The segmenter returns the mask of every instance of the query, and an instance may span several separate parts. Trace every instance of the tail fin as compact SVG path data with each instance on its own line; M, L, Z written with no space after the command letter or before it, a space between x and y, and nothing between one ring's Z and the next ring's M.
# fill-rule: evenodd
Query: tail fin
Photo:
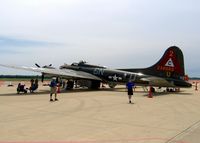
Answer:
M185 74L184 63L184 59L183 54L180 48L176 47L177 46L172 46L167 49L162 57L157 63L150 67L146 69L149 73L150 71L152 75L157 75L161 77L171 78L178 79L184 79Z

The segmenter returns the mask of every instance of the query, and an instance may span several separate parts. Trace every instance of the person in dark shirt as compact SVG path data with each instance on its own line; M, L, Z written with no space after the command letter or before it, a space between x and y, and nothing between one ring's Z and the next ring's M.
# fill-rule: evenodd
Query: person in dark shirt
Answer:
M52 80L50 84L50 101L53 101L52 96L54 93L55 95L55 101L58 101L57 96L57 86L56 79L54 78L52 78Z
M131 98L132 100L133 90L134 84L130 79L129 82L126 84L128 97L129 101L129 103L133 103L132 102Z

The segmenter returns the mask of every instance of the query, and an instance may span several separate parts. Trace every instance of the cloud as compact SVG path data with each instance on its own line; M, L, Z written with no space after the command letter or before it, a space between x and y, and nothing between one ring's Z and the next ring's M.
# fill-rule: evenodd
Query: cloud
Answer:
M42 41L33 40L23 39L14 38L10 37L0 36L0 48L11 47L26 47L30 46L33 47L48 46L54 46L59 45L58 43L54 43L50 42Z
M170 0L166 1L154 0L114 0L36 0L32 1L26 0L9 0L5 1L1 1L0 10L0 29L1 33L0 40L0 60L3 61L8 58L7 63L12 62L20 63L28 65L32 65L36 60L44 64L54 63L58 65L65 63L75 62L81 60L85 60L95 64L100 64L111 67L145 67L150 65L157 61L166 49L170 46L175 45L180 47L183 51L186 58L186 69L193 72L188 73L193 75L195 69L195 74L200 72L200 68L192 68L197 66L199 56L195 53L199 53L200 22L199 18L200 12L199 6L200 2L195 0Z
M58 49L65 44L59 43L45 41L33 40L28 39L16 38L4 36L0 36L0 53L1 57L12 55L13 58L14 55L18 57L15 58L23 58L27 57L24 55L29 55L29 57L33 57L36 56L36 52L39 51L41 50L39 49L46 49L46 48L51 49L56 47ZM47 51L49 50L45 50Z

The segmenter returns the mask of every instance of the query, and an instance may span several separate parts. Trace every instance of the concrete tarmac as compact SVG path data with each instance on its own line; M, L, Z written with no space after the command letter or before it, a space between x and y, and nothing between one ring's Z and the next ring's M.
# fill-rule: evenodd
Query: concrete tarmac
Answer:
M175 93L156 93L152 99L145 96L149 93L143 92L141 88L136 88L133 98L134 104L129 104L127 94L124 88L108 89L108 88L97 91L81 90L74 90L60 93L58 96L59 101L49 102L49 87L44 87L40 86L37 93L29 94L31 93L16 95L16 86L12 87L0 86L0 143L7 142L17 143L22 142L31 142L35 143L39 142L78 143L198 143L200 140L200 92L193 89L195 88L185 89L181 89L181 92Z

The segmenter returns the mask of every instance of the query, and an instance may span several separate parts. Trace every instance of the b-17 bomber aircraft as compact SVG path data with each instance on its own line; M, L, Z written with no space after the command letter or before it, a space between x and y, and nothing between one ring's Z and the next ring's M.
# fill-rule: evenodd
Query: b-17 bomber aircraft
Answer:
M38 72L42 73L42 77L47 76L58 77L63 79L67 79L71 81L71 87L72 89L75 81L82 86L86 86L86 87L94 89L98 89L101 83L105 83L109 85L109 87L114 88L118 84L122 84L124 85L130 80L137 85L142 86L165 87L191 87L192 85L185 79L184 58L181 49L175 46L173 46L168 48L165 52L163 56L157 63L152 66L145 68L131 69L133 68L125 69L110 69L103 66L93 65L87 63L83 61L77 63L73 63L70 65L64 64L58 69L48 66L41 67L36 64L37 67L27 67L23 66L21 67L8 65L4 65L0 64L2 66L10 68L26 70L31 71Z

